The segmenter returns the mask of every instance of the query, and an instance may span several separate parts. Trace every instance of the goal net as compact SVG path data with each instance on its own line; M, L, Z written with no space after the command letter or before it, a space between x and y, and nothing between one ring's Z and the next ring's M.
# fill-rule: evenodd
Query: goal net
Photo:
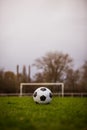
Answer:
M55 93L52 91L52 87L54 87L54 90L56 88L57 95L59 93L63 98L64 94L64 83L20 83L20 96L24 95L23 94L23 90L25 86L26 88L26 86L31 88L32 86L32 89L34 85L34 88L33 93L35 89L39 87L44 87L42 86L46 87L45 86L49 87L49 90L50 88L53 93ZM59 88L61 89L58 89Z

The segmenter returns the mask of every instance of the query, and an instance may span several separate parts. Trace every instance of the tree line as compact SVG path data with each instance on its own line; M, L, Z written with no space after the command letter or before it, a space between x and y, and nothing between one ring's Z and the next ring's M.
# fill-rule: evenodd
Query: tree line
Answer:
M20 74L19 69L19 65L17 65L16 70L16 75L14 72L10 71L3 72L5 71L2 69L0 69L0 93L18 93L19 91L19 87L21 82L26 82L24 83L31 82L63 82L65 86L65 92L87 92L87 61L84 61L83 65L79 68L78 69L74 69L73 63L73 59L67 54L66 54L59 52L48 52L48 53L43 56L43 57L36 59L32 65L33 66L35 66L37 70L37 73L31 79L30 71L30 67L29 65L28 74L27 74L26 70L26 66L23 66L22 72ZM33 90L33 86L31 87L25 87L25 88L24 92L28 92ZM52 90L58 91L56 86L53 86Z

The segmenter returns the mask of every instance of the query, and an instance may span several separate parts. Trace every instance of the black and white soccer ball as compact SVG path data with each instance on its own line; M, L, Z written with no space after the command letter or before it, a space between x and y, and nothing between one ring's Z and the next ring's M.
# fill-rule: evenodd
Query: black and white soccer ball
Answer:
M43 104L49 104L51 102L52 98L52 94L51 90L47 89L49 88L43 87L39 87L39 88L35 90L33 94L33 98L36 103Z

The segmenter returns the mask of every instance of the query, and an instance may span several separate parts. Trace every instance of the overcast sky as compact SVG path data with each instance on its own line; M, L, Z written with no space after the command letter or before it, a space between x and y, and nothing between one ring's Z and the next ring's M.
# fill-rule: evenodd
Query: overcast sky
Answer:
M34 63L35 59L44 56L47 52L52 51L57 51L65 53L68 53L74 60L75 67L78 67L82 65L87 58L87 5L87 0L0 0L0 69L3 68L6 70L10 70L15 71L16 69L16 65L19 64L21 69L23 65L26 65L26 68L30 63L30 65Z

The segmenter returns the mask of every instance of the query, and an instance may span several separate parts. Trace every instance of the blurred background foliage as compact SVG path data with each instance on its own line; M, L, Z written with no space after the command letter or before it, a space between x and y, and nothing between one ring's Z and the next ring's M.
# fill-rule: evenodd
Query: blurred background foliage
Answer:
M27 83L32 82L63 82L65 86L65 92L87 92L87 61L84 61L83 65L79 68L78 69L74 69L73 63L73 59L67 54L65 54L58 52L48 52L47 54L40 58L36 59L32 66L30 66L29 64L28 73L26 70L26 66L24 65L20 74L19 70L20 66L18 64L16 67L16 73L15 73L11 71L3 71L5 70L1 68L0 71L0 93L18 93L19 91L19 87L21 82ZM31 79L31 67L33 66L36 67L36 71L37 70L33 77ZM28 92L33 90L33 85L31 88L27 87L26 86L24 92ZM56 86L52 87L57 91L58 91L57 88L55 89Z

